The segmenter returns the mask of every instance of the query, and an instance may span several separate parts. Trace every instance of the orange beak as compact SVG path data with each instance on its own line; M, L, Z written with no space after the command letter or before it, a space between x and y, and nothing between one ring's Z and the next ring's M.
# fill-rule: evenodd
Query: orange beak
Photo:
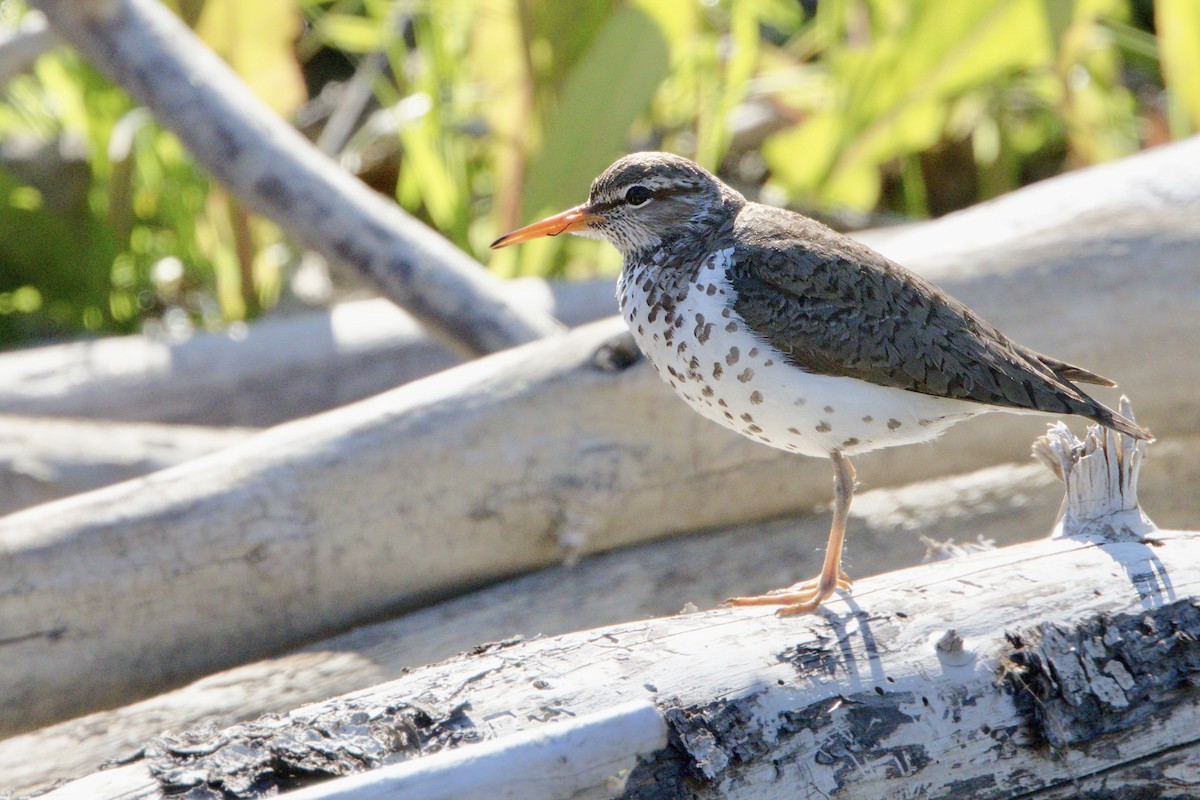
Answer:
M500 237L490 245L493 250L545 236L555 236L575 230L591 222L598 221L603 218L588 211L586 205L581 205L511 232Z

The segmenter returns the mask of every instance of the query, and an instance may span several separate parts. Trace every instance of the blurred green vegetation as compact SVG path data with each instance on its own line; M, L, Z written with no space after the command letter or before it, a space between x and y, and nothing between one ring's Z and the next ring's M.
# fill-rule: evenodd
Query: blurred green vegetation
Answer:
M499 233L584 200L590 180L620 153L663 148L693 157L753 196L810 211L846 211L915 217L945 213L1062 171L1111 159L1200 129L1200 4L1192 0L610 0L428 0L404 3L369 0L178 0L172 7L281 114L301 121L312 136L349 92L337 93L360 64L374 64L371 114L361 113L339 158L501 275L534 274L579 277L618 269L616 253L598 243L562 236L491 254L485 245ZM257 315L280 294L291 257L273 226L251 217L194 166L175 138L71 52L60 48L0 92L0 344L86 332L134 331L150 324L178 333ZM18 19L24 10L19 0L0 0L0 23Z

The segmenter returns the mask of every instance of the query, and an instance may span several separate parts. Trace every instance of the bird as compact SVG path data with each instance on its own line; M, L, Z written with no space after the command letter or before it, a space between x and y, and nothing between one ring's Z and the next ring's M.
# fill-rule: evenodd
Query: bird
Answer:
M850 590L851 581L840 565L856 477L850 457L882 448L931 440L955 423L992 411L1077 415L1140 440L1152 439L1150 432L1084 393L1077 384L1116 386L1110 379L1018 344L943 290L870 248L796 212L751 201L692 160L665 152L638 152L620 158L593 180L586 202L497 238L492 249L564 232L609 241L624 257L616 291L622 316L646 358L677 394L701 415L760 443L792 453L830 459L834 469L833 519L820 573L814 579L762 595L729 598L733 606L776 606L780 616L813 612L837 590Z

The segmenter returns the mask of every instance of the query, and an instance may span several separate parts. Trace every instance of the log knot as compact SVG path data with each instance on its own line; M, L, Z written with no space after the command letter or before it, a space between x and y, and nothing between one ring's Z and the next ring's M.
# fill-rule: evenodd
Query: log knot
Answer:
M1013 650L1001 659L1000 684L1010 693L1034 743L1041 741L1056 750L1137 726L1181 701L1178 692L1190 692L1200 677L1200 600L1186 599L1139 613L1095 616L1071 627L1046 622L1028 630L1005 633Z

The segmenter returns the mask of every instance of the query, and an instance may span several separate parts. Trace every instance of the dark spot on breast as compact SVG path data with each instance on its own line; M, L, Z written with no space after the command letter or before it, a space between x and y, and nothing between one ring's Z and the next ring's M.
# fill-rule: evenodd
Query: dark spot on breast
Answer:
M661 306L657 305L651 306L651 308L647 317L647 322L653 323L657 320L659 313L661 310Z
M820 433L826 433L831 431L831 426L827 422L823 421L816 426L815 425L815 430Z
M668 365L667 369L668 369L669 374L673 377L678 379L682 379L683 377L672 365Z
M642 324L637 325L637 331L639 335L644 335L645 332Z
M714 284L709 284L706 289L706 293L709 297L716 293L717 288Z
M795 427L789 427L788 430L790 433L798 435L802 432Z
M712 372L713 378L719 380L723 374L724 369L720 363L721 362L714 362Z
M723 309L721 313L722 317L727 318L727 319L731 317L731 311L728 307Z
M718 404L722 407L727 407L727 403L723 398L719 398L721 399L718 399Z
M755 424L751 424L748 429L750 431L753 433L761 433L763 429L759 426Z
M731 366L737 363L740 357L739 349L735 346L730 348L728 353L725 358L726 364Z
M863 423L869 423L873 422L873 418L871 415L867 415L862 418Z
M730 321L725 327L726 332L731 333L735 333L738 329L738 325L734 322Z
M749 357L752 358L759 356L759 349L756 347L752 347L749 352Z
M694 371L698 371L700 364L699 360L696 356L692 356L689 361L688 365L690 370Z
M890 430L895 430L901 427L902 423L898 420L894 418L889 418L887 425Z
M698 325L695 334L698 341L702 344L706 343L709 339L714 326L713 323L705 323L702 327Z
M677 354L682 354L687 348L687 342L681 342L676 349L677 349Z
M764 367L768 367L773 366L774 362L773 359L768 359L764 361Z
M724 415L724 416L727 420L732 421L733 421L734 417L733 416L730 412L726 411L725 410Z
M806 399L802 397L798 397L794 402L794 406L801 407L806 404Z
M753 379L754 373L751 368L747 368L737 375L738 380L743 383L746 383Z
M756 390L751 393L750 398L751 403L756 405L763 403L763 396L761 392Z
M827 413L832 413L834 412L834 408L830 405L826 405L823 410Z
M852 447L859 444L859 439L852 437L843 441L842 446L845 447Z
M702 394L706 397L709 398L713 397L715 393L711 386L705 385L702 390Z
M752 415L748 413L741 414L741 419L747 423L751 423L754 421Z

